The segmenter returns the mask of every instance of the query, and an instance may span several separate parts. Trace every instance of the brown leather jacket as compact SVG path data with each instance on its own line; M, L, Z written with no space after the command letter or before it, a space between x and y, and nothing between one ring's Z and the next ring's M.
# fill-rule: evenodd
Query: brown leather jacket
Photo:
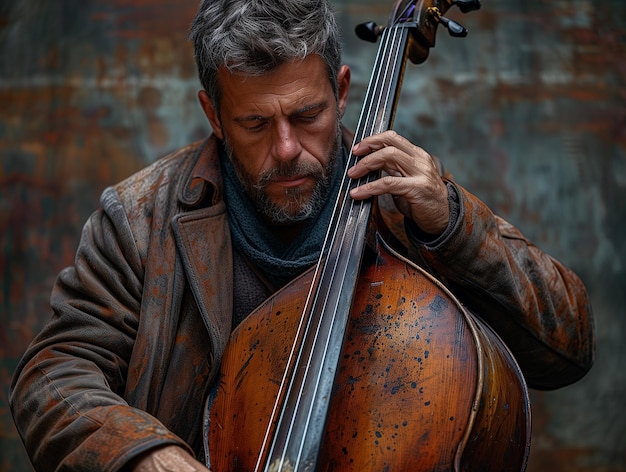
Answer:
M202 418L208 389L220 363L220 357L231 330L232 290L231 246L214 138L189 146L162 159L119 184L104 191L100 209L86 222L74 264L60 273L52 294L53 317L27 350L16 371L9 396L16 424L37 470L117 471L138 454L160 445L178 444L200 455L203 449ZM593 322L587 292L577 276L530 243L512 226L494 215L483 203L457 185L462 208L457 226L444 241L415 248L433 273L437 273L471 310L481 315L510 345L531 387L547 389L563 386L580 379L591 367L594 354Z

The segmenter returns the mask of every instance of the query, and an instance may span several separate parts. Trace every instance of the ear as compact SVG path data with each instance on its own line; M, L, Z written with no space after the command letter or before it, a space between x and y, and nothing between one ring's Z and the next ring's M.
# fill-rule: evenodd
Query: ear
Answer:
M205 90L200 90L198 93L198 99L203 110L206 116L212 127L215 134L219 139L223 139L223 132L219 115L212 102L208 94Z
M348 65L342 65L339 70L337 78L338 92L338 107L340 112L340 116L344 117L343 116L347 105L348 97L349 85L350 87L351 71Z

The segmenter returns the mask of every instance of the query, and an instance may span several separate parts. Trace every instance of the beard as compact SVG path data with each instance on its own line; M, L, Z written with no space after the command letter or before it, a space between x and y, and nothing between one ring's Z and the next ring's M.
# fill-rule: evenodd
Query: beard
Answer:
M285 224L301 222L317 215L327 201L331 188L331 181L337 160L341 143L341 130L338 121L337 129L326 166L322 167L313 163L303 163L296 160L288 162L282 162L276 167L267 170L256 176L249 174L244 168L235 154L226 135L224 137L224 144L228 157L233 165L237 176L256 209L273 224ZM284 189L284 200L280 203L272 200L266 189L267 185L276 179L303 175L312 176L316 182L310 197L303 188L295 187Z

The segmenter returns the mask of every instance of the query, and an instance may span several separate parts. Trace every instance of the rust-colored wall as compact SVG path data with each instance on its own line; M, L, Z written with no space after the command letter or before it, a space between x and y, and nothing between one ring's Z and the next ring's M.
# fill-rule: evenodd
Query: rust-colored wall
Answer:
M596 315L598 334L597 365L579 384L554 392L533 392L534 433L529 472L613 472L626 470L626 343L626 295L626 65L626 4L621 0L594 2L587 0L483 0L483 9L462 19L471 32L465 40L449 38L442 30L428 63L408 68L395 128L442 159L461 182L530 236L537 244L575 269L589 287ZM31 470L7 409L7 387L19 356L49 316L48 295L57 272L72 261L82 224L96 206L100 191L172 149L203 136L210 130L196 102L197 80L186 32L199 1L131 0L4 0L0 6L0 472ZM334 0L344 30L345 60L353 69L352 113L346 123L354 125L376 47L356 40L351 31L356 23L371 19L384 24L391 1Z

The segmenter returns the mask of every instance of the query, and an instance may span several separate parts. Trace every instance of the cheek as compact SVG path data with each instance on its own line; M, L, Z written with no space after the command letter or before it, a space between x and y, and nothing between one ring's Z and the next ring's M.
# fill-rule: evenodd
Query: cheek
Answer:
M271 167L271 162L269 150L269 145L263 140L257 140L253 141L245 140L238 136L233 137L233 133L226 133L226 141L230 146L232 158L237 161L239 169L245 171L248 177L256 180L263 171Z
M315 132L308 135L306 140L302 143L304 148L320 162L325 167L328 162L333 151L337 143L338 135L338 123L335 121Z
M237 162L239 169L245 173L248 180L252 183L256 183L263 172L269 168L269 165L266 159L261 158L260 149L258 153L251 153L247 152L241 153L236 153L233 157ZM256 150L258 148L252 148Z

